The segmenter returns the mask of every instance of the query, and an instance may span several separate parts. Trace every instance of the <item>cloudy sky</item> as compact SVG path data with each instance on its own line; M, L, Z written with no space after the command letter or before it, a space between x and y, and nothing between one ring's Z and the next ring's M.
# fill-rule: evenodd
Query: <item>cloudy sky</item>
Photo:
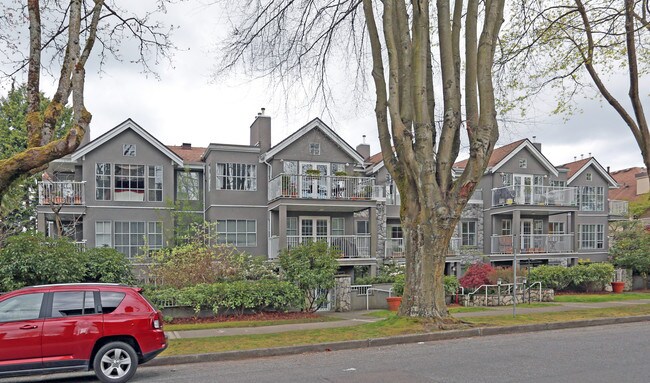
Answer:
M380 151L374 121L372 92L366 100L349 99L350 93L345 81L337 81L337 98L329 113L323 113L321 106L309 106L297 99L286 109L284 95L271 89L264 80L255 80L239 76L216 81L211 78L220 55L216 45L218 39L224 36L227 19L217 6L202 5L199 0L170 6L164 18L166 23L181 26L172 39L180 49L176 52L172 64L163 62L157 68L160 79L142 74L139 67L126 63L110 62L101 75L97 73L96 62L90 62L86 82L86 107L94 115L91 127L92 140L129 117L166 144L175 146L188 141L196 146L206 146L210 143L248 144L250 125L262 106L272 118L272 139L275 144L315 117L320 117L344 139L354 147L361 142L363 134L373 153ZM605 167L610 166L612 170L643 165L640 152L629 130L607 104L587 99L580 102L581 112L567 119L547 114L553 101L551 96L548 102L538 101L521 122L508 124L502 131L498 146L521 138L534 136L543 146L543 153L557 166L591 154ZM53 81L44 77L43 84L47 94L52 94ZM626 96L625 81L620 81L620 96ZM2 95L6 94L8 85L7 81L0 83ZM650 108L647 92L643 100L646 110ZM641 88L647 91L650 87L648 81Z

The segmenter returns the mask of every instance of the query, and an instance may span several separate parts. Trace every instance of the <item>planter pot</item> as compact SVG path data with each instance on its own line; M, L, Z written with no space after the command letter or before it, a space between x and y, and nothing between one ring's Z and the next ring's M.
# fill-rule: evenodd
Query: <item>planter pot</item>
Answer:
M387 302L389 311L392 311L397 312L401 303L402 297L388 297L386 298Z
M611 282L613 292L616 293L622 293L624 289L625 285L625 282Z

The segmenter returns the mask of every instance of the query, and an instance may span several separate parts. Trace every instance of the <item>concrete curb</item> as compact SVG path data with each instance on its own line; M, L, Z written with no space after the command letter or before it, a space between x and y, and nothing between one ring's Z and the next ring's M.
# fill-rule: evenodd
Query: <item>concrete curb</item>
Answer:
M537 324L495 327L483 327L460 330L452 330L421 334L406 335L390 337L348 341L324 343L309 345L221 352L217 353L199 354L159 357L149 362L144 366L163 366L181 364L222 361L227 361L307 353L358 349L403 344L446 340L485 336L543 331L607 325L650 321L650 315L625 317L606 318Z

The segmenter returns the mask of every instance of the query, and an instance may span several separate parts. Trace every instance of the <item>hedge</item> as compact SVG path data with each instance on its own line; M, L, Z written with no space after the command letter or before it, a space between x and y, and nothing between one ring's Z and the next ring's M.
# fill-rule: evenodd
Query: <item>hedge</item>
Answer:
M302 293L295 285L288 282L272 280L260 280L258 281L243 281L225 282L210 284L200 284L179 289L173 288L146 288L144 294L151 302L158 306L162 306L171 302L178 306L187 306L192 308L197 315L202 310L211 310L216 314L225 311L229 311L239 314L249 311L262 311L267 310L286 311L301 308L304 303Z
M608 263L592 263L588 264L581 264L572 267L552 266L545 265L533 268L529 272L528 278L531 283L537 282L541 282L542 286L559 290L590 291L602 291L607 284L611 282L614 272L614 266Z

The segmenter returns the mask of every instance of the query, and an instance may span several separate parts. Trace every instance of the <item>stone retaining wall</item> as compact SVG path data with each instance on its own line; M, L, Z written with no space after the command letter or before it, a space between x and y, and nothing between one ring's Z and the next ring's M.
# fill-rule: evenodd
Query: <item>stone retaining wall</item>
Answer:
M486 299L486 294L478 294L470 296L463 296L461 303L464 306L496 306L513 305L513 297L511 294L507 295L503 294L500 295L496 294L488 294ZM519 305L520 303L539 302L550 302L554 301L554 289L542 289L541 296L541 301L539 298L539 290L527 291L524 293L517 293L516 297L516 301Z

